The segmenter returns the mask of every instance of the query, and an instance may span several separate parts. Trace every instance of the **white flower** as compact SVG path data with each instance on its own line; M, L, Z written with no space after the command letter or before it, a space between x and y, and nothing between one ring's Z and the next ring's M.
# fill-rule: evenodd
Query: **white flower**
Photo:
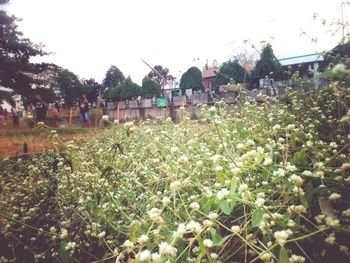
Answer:
M218 164L215 168L215 171L218 172L222 171L223 169L223 167L219 165Z
M232 171L233 175L237 176L237 175L241 174L242 171L241 168L237 167L233 167L232 169L231 167L231 173Z
M176 231L174 231L173 235L175 238L179 237L180 238L184 237L183 236L186 232L186 228L185 224L181 223L181 225L180 223Z
M162 202L164 206L165 206L171 202L170 198L165 196L165 197L162 198Z
M70 250L74 250L75 246L76 248L76 243L74 242L68 242L66 246L65 245L65 250L69 251Z
M344 216L345 216L349 217L350 215L350 208L348 209L343 211L342 214Z
M146 243L149 239L147 235L141 235L138 239L138 243L142 244Z
M328 196L329 200L333 201L338 200L341 198L341 195L337 193L332 193L329 197Z
M239 189L239 193L240 193L244 192L248 190L248 185L244 183L242 184L240 184Z
M214 253L211 253L210 256L212 259L217 259L218 258L218 254Z
M160 215L162 211L160 209L156 208L152 208L151 210L147 212L149 216L150 219L154 222L158 224L162 224L164 221Z
M179 148L177 146L173 146L172 148L171 146L171 153L173 153L177 152Z
M122 246L126 248L128 250L126 251L131 251L134 247L134 243L129 240L128 240L124 241L124 242Z
M60 238L63 239L67 238L68 234L68 231L66 229L62 229L61 233Z
M190 208L194 210L199 210L200 206L198 203L199 202L193 202L190 204Z
M295 255L293 254L288 260L289 263L303 263L305 262L305 258L301 256L297 255Z
M214 223L210 220L207 219L203 221L203 225L206 227L211 227L213 224Z
M272 257L273 256L272 253L268 252L265 253L259 258L265 262L270 262L270 260Z
M178 159L179 164L180 163L188 163L189 160L187 156L186 155L184 155L182 156Z
M325 242L326 242L331 245L335 244L336 236L335 238L335 233L331 233L326 239L325 237Z
M236 235L239 234L241 230L239 225L233 225L231 228L232 233Z
M137 259L141 262L146 262L150 260L151 258L151 252L147 249L142 251L137 255Z
M181 182L178 180L176 180L170 183L170 191L175 191L179 189L181 185Z
M301 186L303 184L304 180L299 176L295 174L293 174L291 175L289 180L297 186Z
M209 248L213 246L213 244L212 240L208 239L204 239L203 242L203 244L204 246Z
M264 205L265 201L265 199L263 198L259 198L261 197L257 198L257 201L256 199L255 203L257 206L258 207L262 207Z
M279 245L284 246L288 238L292 233L290 230L285 230L280 231L276 231L274 234L274 236L276 240Z
M263 163L263 165L268 165L272 164L273 160L271 158L267 157L267 159L266 157Z
M218 190L217 196L218 200L221 200L228 196L230 192L228 189L224 188L222 189L219 191Z
M107 115L103 115L102 118L103 121L109 121L109 116Z
M282 128L281 127L281 126L277 124L278 125L275 125L271 128L275 131Z
M208 218L211 220L216 220L218 218L218 214L214 212L210 212L208 215Z
M96 236L101 239L102 238L105 236L106 232L104 231L101 232Z
M166 242L161 242L159 245L159 254L163 256L170 256L175 257L177 252L177 249Z
M151 258L153 263L154 262L156 263L161 262L161 256L157 253L152 253Z
M198 160L196 163L196 166L201 167L203 165L203 161L202 160Z
M340 225L340 221L338 219L334 219L330 217L326 217L326 224L331 227L339 227Z
M273 176L281 177L285 176L285 170L281 168L278 168L278 170L273 172Z
M198 233L202 232L202 228L200 223L193 220L191 220L191 221L187 223L186 228L188 230L195 233L200 234Z

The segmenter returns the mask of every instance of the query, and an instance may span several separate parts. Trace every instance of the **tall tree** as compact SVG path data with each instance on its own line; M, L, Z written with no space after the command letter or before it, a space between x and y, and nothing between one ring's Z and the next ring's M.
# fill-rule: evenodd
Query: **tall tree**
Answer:
M162 77L160 77L157 73L152 70L148 73L148 77L153 80L159 83L160 84L162 84L162 78L163 76L165 79L170 80L174 80L174 78L173 76L169 74L169 69L165 67L164 68L160 65L155 65L154 68Z
M254 87L258 87L259 83L259 80L268 77L268 78L272 78L275 80L279 80L283 79L283 73L281 65L278 60L275 56L273 52L272 46L268 43L265 48L262 51L260 58L256 64L256 65L252 73L251 80L253 88Z
M229 61L223 63L223 64L220 68L215 80L215 84L216 86L225 85L228 83L232 82L239 83L243 83L244 79L244 78L247 73L243 67L237 62L239 61L233 61L229 60Z
M200 70L196 67L191 67L181 76L180 83L180 88L183 93L185 93L186 89L199 90L203 89L204 87L203 83L202 74Z
M34 91L31 89L32 83L40 84L41 81L37 79L37 75L45 70L48 64L43 63L41 64L35 64L30 62L31 57L41 56L47 54L42 50L43 46L32 42L28 39L23 37L23 34L18 29L17 23L18 19L14 16L9 16L4 10L0 10L0 85L9 88L13 89L15 93L21 94L25 97L32 95ZM8 3L8 0L0 0L0 6Z
M140 86L133 82L132 81L130 77L129 77L119 84L119 85L108 90L107 93L108 98L119 100L131 99L140 95Z
M58 72L56 79L56 85L60 92L60 94L64 100L65 104L68 106L73 106L77 101L80 95L82 94L83 90L83 85L75 74L66 69L63 69Z
M154 96L159 96L161 91L161 87L159 83L151 79L147 76L145 76L142 81L142 85L139 96L140 95L146 98L151 98Z
M107 70L105 77L103 81L103 91L105 91L107 89L118 86L121 82L125 80L125 76L124 75L117 66L113 65Z
M95 79L91 78L89 79L84 79L82 82L82 90L87 96L87 100L88 98L89 102L97 102L98 94L99 96L100 91L102 91L102 85L95 81Z

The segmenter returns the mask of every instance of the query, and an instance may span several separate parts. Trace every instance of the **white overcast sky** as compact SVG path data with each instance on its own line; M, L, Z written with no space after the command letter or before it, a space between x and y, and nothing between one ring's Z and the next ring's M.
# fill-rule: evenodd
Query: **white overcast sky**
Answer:
M330 33L326 33L332 20L340 19L341 13L339 7L342 0L191 0L46 0L12 0L6 8L8 12L24 20L18 26L25 36L36 42L44 43L47 51L55 52L43 60L55 63L72 71L82 78L94 78L101 82L109 66L113 64L119 67L126 76L130 75L133 80L140 84L142 79L150 70L140 61L141 57L153 66L158 64L170 68L170 73L178 77L191 66L202 68L207 58L210 64L215 58L220 64L233 56L243 44L243 40L248 39L259 48L261 41L270 41L278 58L307 54L332 48L339 40L339 35L332 37ZM317 45L304 35L299 36L303 29L311 37L318 37ZM327 26L322 26L320 19L312 20L314 12L327 21ZM199 61L192 60L199 57Z

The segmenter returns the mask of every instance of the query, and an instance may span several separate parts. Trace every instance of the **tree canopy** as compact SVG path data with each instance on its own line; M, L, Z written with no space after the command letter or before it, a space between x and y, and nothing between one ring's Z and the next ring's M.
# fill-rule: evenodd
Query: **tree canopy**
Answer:
M86 94L89 102L97 102L97 99L100 91L102 91L102 85L95 81L95 79L91 78L89 79L84 79L82 82L82 92Z
M154 66L154 68L157 72L166 79L169 80L174 80L174 78L173 76L169 74L169 69L160 65L158 65ZM162 78L156 73L152 70L146 75L151 79L159 83L160 84L162 84Z
M104 92L107 88L111 89L109 88L115 87L122 83L125 79L125 77L124 75L118 67L114 65L112 65L107 71L105 77L103 81L103 88Z
M32 95L34 91L31 88L33 83L39 84L42 82L36 78L38 74L42 72L47 68L48 64L44 63L39 64L31 63L30 58L38 56L42 56L46 54L43 50L43 46L32 42L28 38L24 38L22 33L18 29L17 23L18 19L14 16L9 16L4 10L0 10L0 85L14 90L14 92L23 95L24 97ZM6 0L0 0L0 6L9 2Z
M239 83L243 83L245 75L247 73L243 67L236 61L232 61L230 60L228 61L223 63L221 67L220 68L215 80L215 84L217 87L221 85L225 85L231 82Z
M140 86L133 82L132 81L130 77L128 77L118 85L114 87L111 88L108 92L108 98L119 100L132 99L130 98L136 97L140 95Z
M142 86L140 91L140 95L145 98L151 98L154 96L159 96L161 91L161 87L159 83L151 79L147 76L145 76L142 81Z
M180 88L183 93L187 90L186 89L200 90L204 88L203 82L202 75L201 71L196 67L191 67L181 76L180 83Z
M55 79L56 85L59 91L67 106L73 106L79 98L79 97L83 92L83 86L82 84L76 75L72 72L66 69L61 69L58 73Z
M257 87L260 79L263 79L267 77L269 78L273 78L275 80L279 80L283 79L283 72L281 64L279 62L275 56L272 47L269 43L262 51L260 58L257 62L251 76L251 81L254 87Z

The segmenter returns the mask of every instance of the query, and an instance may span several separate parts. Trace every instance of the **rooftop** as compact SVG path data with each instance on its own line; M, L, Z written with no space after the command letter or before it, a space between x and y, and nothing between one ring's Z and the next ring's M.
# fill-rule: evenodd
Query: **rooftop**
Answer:
M324 60L322 53L315 53L313 54L309 54L298 56L291 57L279 59L279 63L280 62L282 66L286 66L291 65L300 64L313 62L322 61Z

